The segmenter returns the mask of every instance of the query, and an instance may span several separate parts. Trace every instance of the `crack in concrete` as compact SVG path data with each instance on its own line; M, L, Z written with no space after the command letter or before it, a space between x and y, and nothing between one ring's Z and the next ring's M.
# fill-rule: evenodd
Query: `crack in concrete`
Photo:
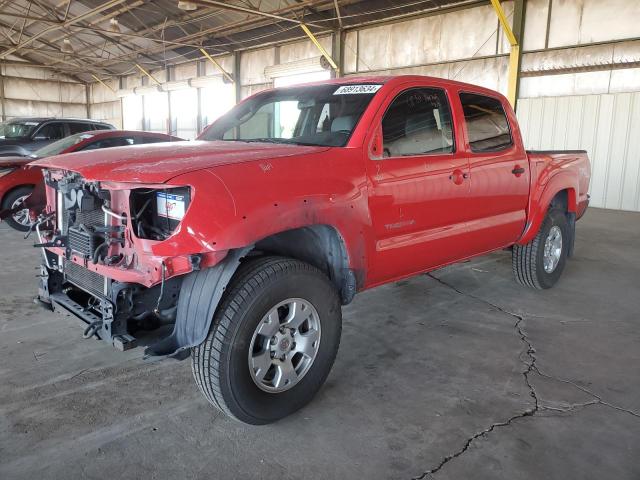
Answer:
M624 408L606 401L602 399L602 397L588 389L572 381L554 376L543 372L536 366L535 372L542 377L570 385L595 399L591 401L583 403L571 404L567 407L566 412L575 409L572 407L581 407L595 404L599 404L616 410L622 412L627 413L635 417L640 418L640 413L633 410ZM554 408L545 406L542 408L549 410L554 410Z
M536 364L535 348L523 330L524 316L511 312L496 304L472 294L460 290L454 286L428 272L426 275L446 287L455 291L460 295L472 298L516 319L514 326L522 343L526 346L526 350L519 355L519 359L526 367L522 374L526 384L534 401L534 406L518 414L514 415L505 421L493 423L486 429L479 432L468 438L461 449L444 457L439 464L419 476L413 478L412 480L422 480L428 477L433 479L433 474L442 469L447 463L464 454L475 440L489 434L497 428L509 426L514 421L521 418L532 416L541 411L551 411L565 413L593 405L602 405L640 418L640 413L609 403L605 401L598 395L570 380L559 378L541 371ZM541 402L529 377L532 371L542 377L568 384L593 397L592 401L567 405L567 408L544 406ZM524 354L527 358L523 359Z

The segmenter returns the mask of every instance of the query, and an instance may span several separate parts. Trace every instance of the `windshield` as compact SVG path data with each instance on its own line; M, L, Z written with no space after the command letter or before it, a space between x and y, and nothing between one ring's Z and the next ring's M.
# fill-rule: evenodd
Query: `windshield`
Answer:
M328 146L345 146L358 121L381 85L333 85L305 86L278 89L259 94L238 105L217 121L201 135L200 140L218 140Z
M29 137L34 130L38 126L38 122L26 121L9 121L0 123L0 139L21 138Z
M79 133L64 138L52 143L37 150L29 156L33 158L42 158L62 153L69 148L95 135L91 133Z

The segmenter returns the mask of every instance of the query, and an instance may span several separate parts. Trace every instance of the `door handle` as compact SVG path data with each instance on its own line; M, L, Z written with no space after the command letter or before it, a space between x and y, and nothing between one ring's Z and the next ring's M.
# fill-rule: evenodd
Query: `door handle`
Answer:
M513 169L511 173L517 176L519 176L525 173L525 168L521 167L518 165L516 165L514 169Z

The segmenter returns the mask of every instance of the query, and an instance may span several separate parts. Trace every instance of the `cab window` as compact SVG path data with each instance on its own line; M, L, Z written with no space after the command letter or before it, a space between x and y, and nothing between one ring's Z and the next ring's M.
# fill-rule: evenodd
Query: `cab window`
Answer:
M454 143L451 114L445 92L441 89L425 88L414 88L401 93L396 97L387 110L382 120L383 140L383 157L392 157L450 153L454 151Z
M462 105L469 138L470 147L472 152L486 152L504 150L513 145L509 124L502 104L498 99L482 95L469 93L461 93L460 98Z

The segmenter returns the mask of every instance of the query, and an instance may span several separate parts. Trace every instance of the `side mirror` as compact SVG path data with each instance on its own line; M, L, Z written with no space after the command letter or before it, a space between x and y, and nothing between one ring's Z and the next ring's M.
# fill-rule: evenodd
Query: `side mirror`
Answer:
M375 129L374 133L371 140L369 147L369 155L372 160L378 160L383 158L383 133L381 125L378 125Z

